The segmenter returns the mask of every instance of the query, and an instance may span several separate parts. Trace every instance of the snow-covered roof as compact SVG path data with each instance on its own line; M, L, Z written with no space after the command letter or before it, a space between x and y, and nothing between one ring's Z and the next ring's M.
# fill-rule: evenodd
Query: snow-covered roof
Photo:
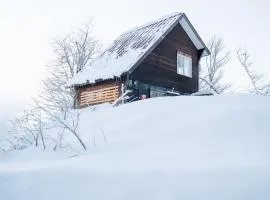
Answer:
M94 83L98 80L102 80L111 79L116 77L120 77L122 74L127 72L138 65L143 58L148 55L169 32L179 23L183 28L193 42L195 46L198 50L203 49L203 56L208 55L209 51L187 18L184 13L174 13L159 19L143 25L134 28L124 33L114 40L110 46L90 65L76 75L68 84L69 86L76 85L84 85L90 83Z

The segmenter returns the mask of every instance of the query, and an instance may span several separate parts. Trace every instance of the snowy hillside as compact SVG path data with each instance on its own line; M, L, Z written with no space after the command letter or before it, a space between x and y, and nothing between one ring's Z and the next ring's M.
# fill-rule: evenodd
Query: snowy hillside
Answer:
M0 115L0 139L1 139L5 136L6 136L8 131L7 128L6 123L1 117Z
M79 126L81 136L90 148L87 153L62 152L54 153L32 149L0 155L0 199L8 199L33 200L37 199L48 200L76 200L92 199L97 200L105 199L129 200L170 200L174 199L197 200L222 200L228 199L247 200L251 199L270 200L270 107L269 98L250 96L233 96L195 97L188 96L159 98L136 102L113 108L100 108L95 111L85 108L81 113L81 118Z

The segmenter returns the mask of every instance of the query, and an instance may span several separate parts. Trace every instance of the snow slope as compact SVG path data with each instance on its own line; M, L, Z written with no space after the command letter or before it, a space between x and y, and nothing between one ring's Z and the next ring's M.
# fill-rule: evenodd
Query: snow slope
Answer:
M0 139L1 139L5 136L7 135L8 130L7 129L5 120L1 118L1 115L0 117Z
M130 200L141 199L165 200L178 199L201 200L232 199L243 200L255 199L266 200L270 199L270 111L269 98L250 96L229 96L193 97L188 96L157 98L128 104L114 108L99 108L94 112L89 109L83 109L81 114L80 133L90 148L87 153L82 154L71 152L54 154L50 152L41 152L31 148L21 152L14 152L0 156L0 199L18 199L22 200L47 199L54 200L67 199L93 199L97 200L104 199Z

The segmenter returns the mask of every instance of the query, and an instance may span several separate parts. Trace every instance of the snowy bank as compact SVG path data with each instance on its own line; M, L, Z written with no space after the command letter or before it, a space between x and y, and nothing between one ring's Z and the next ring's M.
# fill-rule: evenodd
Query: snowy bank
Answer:
M269 133L270 109L269 98L244 95L240 96L231 95L227 96L217 96L195 97L186 96L158 98L135 102L114 108L101 108L94 111L87 109L82 110L79 131L84 140L90 148L87 153L79 154L61 152L55 155L51 152L39 153L34 149L9 153L0 156L0 199L18 199L22 200L47 199L53 200L66 199L93 199L97 200L104 199L153 199L157 200L182 199L202 200L231 199L243 200L252 199L270 199L270 131Z

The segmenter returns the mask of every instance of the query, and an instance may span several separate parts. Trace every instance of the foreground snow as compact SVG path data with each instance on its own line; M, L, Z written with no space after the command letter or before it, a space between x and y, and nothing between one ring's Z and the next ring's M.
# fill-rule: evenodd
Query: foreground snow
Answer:
M57 199L118 199L152 199L156 200L163 199L203 199L207 200L226 199L270 199L270 109L269 98L250 96L213 96L209 97L183 97L159 98L127 104L116 108L101 108L94 112L88 109L82 110L80 128L80 133L89 146L93 146L85 153L71 151L55 153L32 149L0 155L0 199L18 199L22 200L47 199L53 200Z

